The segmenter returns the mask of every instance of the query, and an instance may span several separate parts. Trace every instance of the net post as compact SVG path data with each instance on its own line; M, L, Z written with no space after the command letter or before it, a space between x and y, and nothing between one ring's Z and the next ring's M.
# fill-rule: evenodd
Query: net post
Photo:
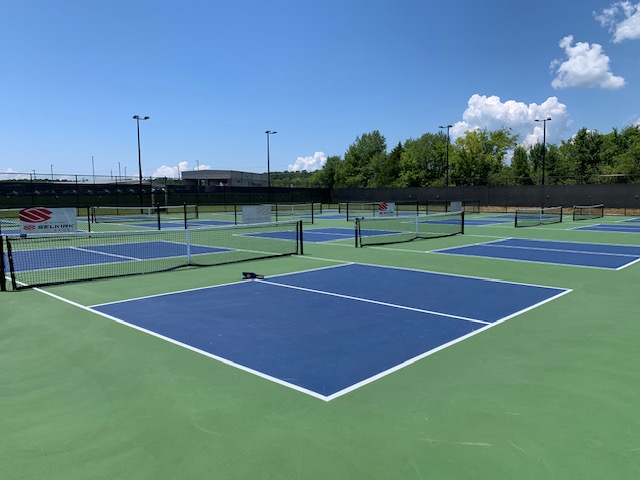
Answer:
M464 234L465 222L465 213L463 210L461 213L461 234Z
M185 201L183 204L183 212L184 226L185 230L188 228L187 223L187 205Z
M355 248L358 248L359 246L360 228L360 222L358 217L357 219L356 217L354 226L355 240Z
M91 209L90 207L86 207L87 209L87 226L88 232L91 232Z
M313 201L312 200L311 207L311 223L314 224L314 207L315 205Z
M562 222L563 218L563 208L561 205L560 210L560 222Z
M160 204L158 203L156 203L155 210L156 208L157 224L157 229L160 230L161 230L161 225L160 208Z
M303 222L301 219L298 223L297 229L299 232L299 245L298 252L299 250L299 255L303 255L304 253L303 240Z
M10 272L12 285L13 290L17 290L17 282L15 276L15 271L13 259L12 252L11 244L8 237L6 237L7 258L8 258Z
M5 270L4 249L3 247L4 243L4 239L0 234L0 291L6 291L6 283Z

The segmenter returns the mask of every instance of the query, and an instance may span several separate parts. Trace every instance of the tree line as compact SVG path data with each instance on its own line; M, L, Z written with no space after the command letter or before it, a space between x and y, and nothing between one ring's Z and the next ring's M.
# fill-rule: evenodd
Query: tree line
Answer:
M506 128L490 131L486 129L471 130L451 143L445 132L429 133L401 142L388 151L385 137L377 130L357 137L342 156L329 156L322 169L312 172L273 172L272 186L351 188L499 185L572 184L595 183L640 183L640 126L634 125L605 134L583 128L570 139L562 141L560 145L538 143L530 147L519 142L519 137Z

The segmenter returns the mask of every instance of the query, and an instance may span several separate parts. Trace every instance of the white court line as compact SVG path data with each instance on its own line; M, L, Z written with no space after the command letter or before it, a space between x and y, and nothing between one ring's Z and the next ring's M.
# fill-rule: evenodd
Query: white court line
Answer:
M143 296L130 298L122 300L92 305L88 308L94 308L102 306L111 305L133 301L166 296L175 295L183 293L198 291L202 290L213 289L231 285L235 285L249 282L254 280L243 279L243 280L216 285L212 285L168 292ZM293 272L271 275L268 277L273 278L281 276L285 276L310 272L322 270L339 267L345 265L342 264L338 265L320 267ZM351 264L354 262L350 262L346 264Z
M108 319L125 326L139 331L200 354L216 360L220 362L292 389L311 396L326 401L330 400L327 397L311 390L290 383L264 373L234 362L228 359L197 348L150 330L126 322L118 318L72 301L60 296L38 288L34 288L34 290L66 303Z
M405 310L421 313L430 314L472 322L487 325L492 322L489 322L477 319L440 312L401 305L384 302L353 296L340 294L319 290L284 284L267 280L258 279L257 282L297 290L351 300Z
M470 258L481 258L495 260L537 264L561 266L596 269L607 270L618 270L620 267L602 267L569 263L558 263L539 260L527 260L511 258L506 258L484 255L473 255L461 253L455 253L442 251L432 253L443 255L449 255Z
M596 252L584 250L572 250L552 248L533 247L510 245L498 245L493 242L487 242L486 245L495 248L502 248L526 250L544 251L582 254L593 255L600 255L621 257L625 257L638 258L638 255L630 254L607 252ZM463 247L451 247L448 249L458 248L465 248ZM446 251L447 249L442 249L439 251Z
M405 361L393 367L354 384L344 389L327 396L315 392L237 363L223 357L205 351L150 330L131 324L111 315L104 313L39 288L34 288L34 290L66 303L108 319L120 324L150 335L216 360L228 365L299 392L327 402L346 394L383 377L428 356L471 337L514 317L560 297L572 291L568 289L564 289L554 296L506 316L492 323L477 321L475 322L483 324L483 327L455 339ZM338 265L311 269L307 271L341 267L346 265ZM197 290L216 287L204 287L196 289L184 290L186 291ZM464 319L464 317L457 317L450 315L444 315ZM398 270L411 270L401 268ZM277 283L268 281L264 283ZM396 268L394 267L381 267L385 268ZM282 285L289 288L292 286ZM548 288L560 289L553 287Z
M100 255L110 257L114 257L120 259L139 261L142 261L143 259L136 257L132 257L123 255L113 254L105 252L102 252L85 248L72 246L74 247L69 247L69 249L81 251ZM123 245L122 243L118 245ZM80 264L83 265L85 264ZM87 264L90 265L92 264Z
M463 341L498 325L516 316L531 310L573 291L568 289L554 296L530 306L517 312L513 313L479 329L457 338L421 354L391 368L359 382L333 394L326 397L326 401L330 401L355 390L416 362L424 358Z

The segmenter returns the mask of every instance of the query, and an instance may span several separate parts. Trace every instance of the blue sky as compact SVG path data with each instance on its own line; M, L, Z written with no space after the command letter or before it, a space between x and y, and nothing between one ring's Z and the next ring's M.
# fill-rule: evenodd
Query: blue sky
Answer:
M180 171L206 168L266 172L266 129L279 132L270 139L271 171L319 168L327 155L342 155L357 136L376 130L386 137L389 148L450 123L452 139L468 129L510 127L525 142L534 143L542 138L542 125L534 119L552 117L547 124L547 142L558 144L584 127L605 133L638 123L640 114L640 1L619 2L586 0L575 2L540 0L531 3L508 0L429 2L422 0L273 0L269 1L165 0L0 0L0 178L15 178L13 172L69 174L137 175L136 115L151 117L141 125L143 175L178 177Z

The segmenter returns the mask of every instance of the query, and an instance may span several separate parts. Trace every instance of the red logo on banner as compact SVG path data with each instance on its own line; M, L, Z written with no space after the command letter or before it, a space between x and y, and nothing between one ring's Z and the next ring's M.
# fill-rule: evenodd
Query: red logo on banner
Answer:
M20 221L28 223L38 223L46 221L50 219L52 215L52 211L45 208L35 207L31 208L26 208L19 211L19 217Z
M378 207L379 209L379 211L386 211L388 206L386 202L381 202Z

